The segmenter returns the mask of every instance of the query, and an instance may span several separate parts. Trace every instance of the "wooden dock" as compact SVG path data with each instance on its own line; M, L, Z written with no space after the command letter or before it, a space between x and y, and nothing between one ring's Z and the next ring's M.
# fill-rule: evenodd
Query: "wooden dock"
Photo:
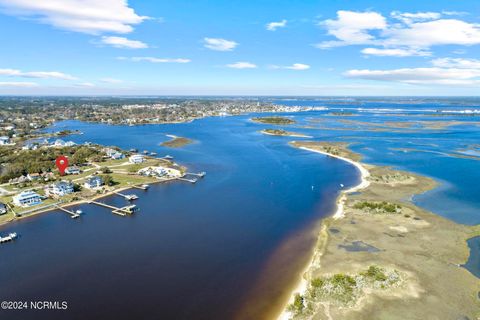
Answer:
M136 206L135 205L131 205L121 208L116 207L111 205L93 200L88 200L89 205L90 204L94 204L105 207L111 209L112 209L112 213L123 216L126 216L127 214L131 214L136 210L134 210Z
M190 179L182 177L178 177L177 179L181 181L184 181L192 183L196 183L197 181L197 179L196 178Z
M138 196L134 194L123 194L119 192L113 191L114 194L124 197L126 200L130 201L138 199Z
M62 207L58 205L55 205L56 208L67 213L71 216L72 219L76 219L76 218L80 217L80 214L75 212Z
M206 174L206 172L202 171L204 172L194 173L186 172L185 175L189 175L194 176L201 178L203 178Z
M143 184L145 185L132 185L133 188L135 188L143 190L148 190L149 186L148 184Z

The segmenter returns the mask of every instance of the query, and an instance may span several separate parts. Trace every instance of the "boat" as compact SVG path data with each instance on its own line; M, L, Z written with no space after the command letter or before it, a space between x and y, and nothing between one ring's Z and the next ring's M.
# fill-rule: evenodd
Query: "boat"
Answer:
M144 150L143 153L146 155L149 153L148 150Z
M158 154L155 152L151 152L150 154L151 156L155 156Z
M168 159L173 159L173 156L169 155L167 155L163 158Z
M130 201L138 199L138 196L134 194L128 194L130 195L125 195L125 200L126 198L129 202Z
M128 151L132 152L136 152L139 151L135 148L132 148Z
M17 233L13 232L11 233L9 233L8 236L2 237L0 235L0 243L2 243L12 241L17 238Z
M141 187L147 189L149 188L149 185L147 184L142 184Z
M76 209L76 214L82 214L83 213L82 210L78 209L77 211Z

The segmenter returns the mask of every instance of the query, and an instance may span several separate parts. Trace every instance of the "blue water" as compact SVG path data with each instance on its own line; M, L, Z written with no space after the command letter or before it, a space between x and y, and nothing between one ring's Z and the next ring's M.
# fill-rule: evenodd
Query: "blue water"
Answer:
M58 123L48 130L77 129L85 133L65 138L79 143L89 142L157 152L159 156L169 154L192 171L207 171L206 178L194 185L179 183L156 185L146 192L134 190L140 197L137 204L142 210L132 218L115 217L106 209L83 205L84 216L77 222L60 213L51 213L6 226L0 232L15 231L22 235L19 241L2 247L0 253L0 296L12 299L56 299L69 301L68 319L100 318L113 317L121 319L142 318L160 319L223 319L235 317L249 305L249 318L263 318L277 305L307 258L315 239L312 228L319 219L331 213L341 182L347 187L357 183L358 174L352 166L341 161L289 147L287 143L291 138L260 135L257 131L269 126L248 121L251 115L222 118L208 118L185 124L129 126L116 126L68 121ZM366 163L391 166L429 176L439 181L441 187L413 199L418 205L459 223L480 224L480 160L451 156L480 142L479 116L465 117L460 113L439 117L431 116L439 110L449 112L480 108L477 101L423 101L419 103L341 99L321 100L275 100L288 105L327 106L329 110L286 114L298 122L286 129L314 136L313 140L342 141L353 142L352 149L362 154ZM368 126L338 122L338 117L329 116L329 112L342 110L355 113L342 119L381 124L387 121L410 121L413 128L395 129L391 132L369 131ZM159 143L168 139L166 133L193 138L196 142L178 150L161 147ZM442 121L457 120L471 124L429 130L417 130L419 121ZM62 319L66 313L10 313L7 319ZM124 199L112 196L106 202L124 204ZM479 264L470 262L465 266L475 274Z

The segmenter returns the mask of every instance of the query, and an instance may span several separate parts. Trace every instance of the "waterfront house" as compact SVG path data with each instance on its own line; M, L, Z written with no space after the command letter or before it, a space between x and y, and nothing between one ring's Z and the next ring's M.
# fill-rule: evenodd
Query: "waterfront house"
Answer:
M12 197L13 199L13 203L18 206L26 207L40 204L42 203L42 199L40 195L33 191L29 190L30 191L23 191L20 193Z
M62 196L73 193L74 192L74 188L73 183L66 181L61 181L59 182L53 183L46 187L45 192L47 196Z
M35 181L39 179L40 178L40 174L38 173L32 173L27 175L28 180L33 181Z
M103 185L104 184L103 179L99 176L92 176L88 178L87 178L84 183L84 187L88 189L92 189L97 188Z
M7 212L7 208L5 204L0 202L0 215L6 214Z
M129 162L132 163L136 164L140 163L143 163L145 160L144 156L139 154L135 154L131 156L130 155Z
M80 174L81 172L81 171L78 167L74 166L70 166L72 167L67 167L65 170L65 174L69 175L73 175Z
M111 158L115 160L124 159L125 157L125 155L124 154L119 152L115 152L115 153L111 155Z
M0 136L0 145L9 145L10 143L10 138L7 136Z

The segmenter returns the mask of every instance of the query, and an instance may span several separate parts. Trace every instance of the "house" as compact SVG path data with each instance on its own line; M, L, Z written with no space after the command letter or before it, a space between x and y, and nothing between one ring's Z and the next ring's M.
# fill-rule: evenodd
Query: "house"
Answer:
M51 184L45 188L45 192L47 196L62 196L73 193L74 192L74 188L73 183L66 181L62 181Z
M125 155L123 153L117 152L113 154L112 153L111 158L115 160L124 159L125 157Z
M7 212L7 208L5 204L0 202L0 215L6 214Z
M69 175L73 175L80 174L81 172L81 171L78 167L74 166L70 166L72 167L67 167L65 170L65 174Z
M64 146L68 147L75 146L76 144L76 143L72 141L68 141L64 143Z
M60 147L61 145L61 147L65 146L65 141L61 140L62 139L57 139L53 144L53 146Z
M29 190L30 191L23 191L20 193L12 197L13 199L13 203L18 206L26 207L40 204L42 203L42 199L40 195L33 191Z
M112 148L103 148L102 152L103 150L107 156L110 157L118 151Z
M40 174L36 173L32 173L27 175L28 180L32 181L36 181L37 180L41 177Z
M42 173L41 175L44 179L45 181L54 180L55 180L55 175L51 172L44 172L46 173Z
M8 136L0 136L0 145L7 145L11 144L10 139Z
M139 154L135 154L131 156L130 155L129 162L132 163L136 164L140 163L143 163L145 160L144 156Z
M103 179L99 176L92 176L88 178L87 178L84 183L84 187L88 189L92 189L97 188L104 184Z

